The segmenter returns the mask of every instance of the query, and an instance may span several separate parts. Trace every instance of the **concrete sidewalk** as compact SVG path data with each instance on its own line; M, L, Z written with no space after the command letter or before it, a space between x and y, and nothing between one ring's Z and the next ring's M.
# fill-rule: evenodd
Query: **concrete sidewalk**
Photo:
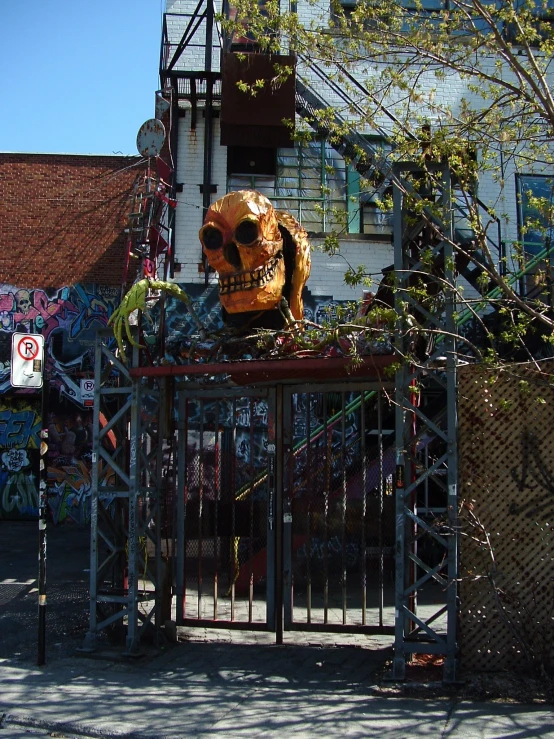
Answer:
M156 658L130 662L80 657L63 658L41 669L21 660L0 660L0 711L5 715L0 725L0 739L13 739L33 735L64 737L89 736L153 738L209 737L219 735L226 737L326 737L445 737L469 739L476 737L554 737L554 720L551 706L529 706L463 701L453 697L421 699L385 696L374 678L389 650L370 643L367 648L336 646L272 645L263 633L250 643L203 642L193 641L168 648Z
M284 646L275 646L275 636L269 633L187 629L180 632L185 641L132 661L119 658L113 650L86 657L74 651L82 644L87 627L88 599L88 530L74 528L49 530L48 549L47 666L36 668L37 600L37 525L0 521L0 739L18 739L31 736L86 737L90 736L151 738L222 737L325 737L447 737L469 739L476 737L554 737L552 706L530 706L461 700L457 694L427 685L418 700L400 689L384 687L380 679L385 661L392 656L391 638L328 634L286 633Z

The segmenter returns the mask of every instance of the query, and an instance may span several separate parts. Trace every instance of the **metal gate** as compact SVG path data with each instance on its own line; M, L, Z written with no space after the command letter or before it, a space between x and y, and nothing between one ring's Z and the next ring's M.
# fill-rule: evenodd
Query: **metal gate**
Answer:
M274 392L268 389L254 390L180 391L178 407L178 460L176 616L177 624L262 629L274 629L274 575L275 545L273 512L275 505L274 461L275 457Z
M275 630L279 642L285 629L394 634L394 513L393 474L395 469L393 412L380 386L364 383L339 385L289 386L242 390L179 390L176 615L178 624Z
M284 599L285 629L373 633L394 633L394 513L393 476L395 464L393 410L384 400L382 388L367 384L344 384L336 386L291 388L284 392L284 423L285 457L283 511L284 531Z

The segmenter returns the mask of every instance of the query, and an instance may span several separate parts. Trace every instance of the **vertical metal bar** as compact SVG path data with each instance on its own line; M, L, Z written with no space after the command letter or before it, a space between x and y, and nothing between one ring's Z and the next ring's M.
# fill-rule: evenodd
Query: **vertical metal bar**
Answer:
M204 134L203 179L203 209L202 218L204 218L210 206L211 198L212 161L213 153L213 99L214 77L212 73L214 7L213 0L206 0L206 25L205 48L205 59L204 68L206 72L206 102L204 114ZM202 252L202 259L205 270L205 282L208 283L209 269L205 256Z
M254 447L255 443L254 428L254 399L250 396L249 405L250 439L249 464L250 471L249 516L249 590L248 615L248 622L251 623L253 619L253 606L254 572L253 567L254 551L253 547L254 531L254 480L255 476L254 459Z
M44 353L42 359L41 425L40 444L39 495L38 542L38 611L37 666L43 666L46 661L46 610L47 602L46 579L47 531L47 489L48 469L47 465L48 459L48 424L49 374L45 369L46 365Z
M202 619L203 607L203 525L204 463L204 399L200 398L199 403L200 429L199 436L199 446L198 487L198 570L197 593L197 610L198 618Z
M311 624L311 605L312 591L311 560L312 544L311 533L312 523L311 519L312 497L314 488L310 478L312 473L311 460L311 414L310 410L311 392L306 392L306 437L307 441L306 452L306 484L307 502L308 506L306 523L307 529L307 538L306 553L307 569L306 573L307 579L306 587L307 607L307 622Z
M396 477L395 582L395 651L393 663L393 676L397 679L405 679L404 631L406 599L404 594L405 590L405 533L406 523L404 486L405 488L405 452L406 402L405 391L407 379L405 366L403 363L396 373L395 409L396 471ZM397 321L395 333L395 345L399 352L399 356L406 356L404 334L405 327L402 317L404 295L402 289L405 282L405 271L403 244L403 201L402 192L399 186L393 185L393 227L394 261L397 284L395 295L395 306L397 314ZM397 175L401 172L396 168Z
M410 556L408 563L406 586L418 581L418 569L413 557L417 556L418 538L418 525L412 518L407 524L408 538L407 543ZM417 457L417 444L415 440L417 433L418 418L412 410L409 415L410 423L408 431L410 450L406 472L410 471L406 478L409 485L415 482L417 474L413 462ZM415 367L411 364L409 379L409 394L407 398L410 404L415 407L417 403L414 387L417 381ZM414 588L408 598L408 606L411 614L417 614L418 590ZM414 487L410 495L409 502L410 511L417 515L418 500L417 495L417 487ZM405 637L417 627L411 615L405 625ZM405 497L405 502L409 501Z
M99 471L98 467L100 458L99 454L100 442L99 438L100 424L99 416L100 412L101 379L102 371L102 337L97 331L95 341L95 357L94 374L95 378L94 395L93 420L92 457L91 482L91 516L90 545L90 596L89 629L84 645L84 649L90 650L94 649L96 638L97 625L98 565L98 485Z
M283 520L283 467L284 455L283 432L283 385L276 385L276 428L275 463L275 536L276 540L275 557L276 590L275 607L275 631L277 644L283 644Z
M294 619L293 602L293 570L292 563L293 559L292 544L292 500L294 493L294 467L295 463L294 446L294 393L285 387L284 392L283 427L285 460L284 471L285 476L283 499L283 566L284 570L283 581L284 628L290 627Z
M128 620L126 647L127 653L135 653L138 647L138 590L139 568L139 538L138 515L140 487L138 457L141 440L139 379L133 379L131 387L131 414L129 448L129 484L128 507L128 591L127 598Z
M342 557L342 623L346 625L347 609L347 579L346 536L347 508L347 490L346 467L346 424L345 393L343 390L341 393L341 451L340 455L341 469L342 495L341 543Z
M332 432L328 428L328 392L324 393L323 409L324 427L324 435L323 440L325 452L324 458L325 468L324 501L324 549L323 553L324 561L324 624L328 624L329 608L329 564L328 560L329 556L329 503L331 480L331 474Z
M367 497L368 493L367 486L367 466L368 462L366 444L366 417L365 406L366 402L365 393L362 389L360 392L360 453L362 468L362 517L361 532L360 551L362 572L361 573L362 603L362 625L366 626L367 590L367 559L366 555Z
M153 502L153 510L149 515L154 516L154 528L156 540L155 547L156 576L155 591L155 614L156 638L161 637L160 628L162 624L162 596L163 570L161 524L161 499L163 488L163 442L166 437L167 389L168 382L167 378L159 378L159 398L156 473L156 487L153 500L151 495L151 507Z
M209 186L211 183L211 165L212 143L212 121L213 111L211 107L213 92L212 61L213 45L213 34L214 12L213 0L206 0L206 26L205 49L205 56L204 69L206 73L206 100L205 123L204 162L204 211L204 215L209 206L210 199L209 194Z
M221 477L219 423L220 401L216 398L215 403L214 430L214 510L214 581L213 586L214 590L213 609L213 617L216 621L218 617L218 591L219 569L220 554L219 533L219 505L221 493Z
M448 538L447 550L448 586L446 595L447 607L447 651L444 668L444 682L455 682L457 678L457 620L458 544L459 533L458 518L458 497L457 493L458 473L457 434L458 425L457 416L457 343L455 337L455 275L454 270L453 235L450 170L445 166L443 173L445 204L449 229L448 237L444 244L445 281L447 285L445 299L445 319L446 325L445 346L447 353L447 465L448 499L447 503L448 519L451 534Z
M185 502L186 475L187 433L188 423L187 425L188 402L183 393L179 391L178 404L178 414L177 427L178 431L177 446L177 479L176 490L177 524L176 538L177 544L176 591L176 620L178 624L182 623L185 615L186 605L186 592L185 571L186 549L187 543L186 539Z
M237 433L237 413L236 396L233 397L232 432L232 443L230 451L231 471L231 494L232 498L231 503L232 507L231 526L230 555L232 566L230 589L231 601L231 621L235 621L235 583L238 572L238 545L235 534L236 530L236 492L237 488L236 479L236 455L237 451L236 447Z
M377 396L378 447L379 465L379 502L378 525L378 550L379 554L378 595L379 626L383 626L384 594L384 567L383 534L384 492L385 485L384 476L384 458L383 439L382 416L382 391L380 387Z
M266 620L268 629L275 630L276 597L276 581L275 566L276 558L275 535L275 461L276 439L276 406L275 391L272 387L268 393L267 459L267 491L266 495L267 517L266 535L267 539L267 578L266 601Z

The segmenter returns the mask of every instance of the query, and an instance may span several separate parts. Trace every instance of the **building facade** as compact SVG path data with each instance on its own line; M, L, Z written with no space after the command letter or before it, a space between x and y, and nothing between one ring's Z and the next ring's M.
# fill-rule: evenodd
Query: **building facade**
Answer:
M308 230L313 245L312 270L308 290L317 303L360 299L363 287L344 280L345 272L364 274L369 289L374 291L382 278L382 270L392 264L392 213L380 207L383 195L390 194L391 141L399 123L400 94L376 97L370 125L363 122L369 94L390 64L390 60L354 65L346 71L342 88L322 64L299 52L294 59L296 88L293 111L297 132L310 128L312 136L278 143L259 110L269 103L235 94L238 78L230 61L233 51L252 52L256 48L247 34L242 38L229 38L216 23L208 30L205 20L195 23L196 4L185 0L167 0L160 69L162 93L173 100L172 140L178 204L175 225L175 279L186 284L214 284L214 276L205 274L197 234L208 205L229 191L251 188L265 193L276 206L292 213ZM551 202L553 190L548 162L532 156L516 157L513 145L499 142L493 164L481 166L476 200L496 269L502 274L521 271L521 251L525 262L539 255L549 263L550 229L545 217L536 211L536 197ZM434 131L440 129L449 116L457 117L468 104L477 110L487 105L467 77L455 70L439 76L426 69L416 76L419 101L403 121L426 120ZM326 27L333 13L328 2L294 4L301 24L309 28ZM454 229L472 239L463 198L454 191ZM335 110L334 126L344 125L350 131L344 136L331 135L317 115L325 109ZM364 147L372 167L359 167L352 146ZM492 54L478 63L497 75L497 60ZM440 3L423 4L423 12L438 12ZM515 276L511 283L524 292L530 287ZM329 251L325 237L333 232L336 249ZM459 279L469 296L475 295L464 276ZM345 1L340 4L347 15L356 5ZM502 68L499 77L515 76L512 68ZM282 114L277 107L273 112L273 123L278 123ZM240 68L243 75L251 60ZM286 36L281 53L286 55ZM284 103L282 111L291 112Z

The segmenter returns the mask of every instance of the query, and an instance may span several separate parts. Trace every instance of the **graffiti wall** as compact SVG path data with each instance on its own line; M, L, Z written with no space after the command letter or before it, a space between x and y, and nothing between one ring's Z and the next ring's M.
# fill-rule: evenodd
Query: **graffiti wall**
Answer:
M197 284L181 284L180 286L192 299L192 303L196 314L208 332L222 328L221 311L217 286L211 285L207 287ZM167 340L166 344L167 350L171 354L174 348L178 348L180 341L180 336L194 334L198 331L185 305L177 301L170 301L167 306L166 321ZM334 300L329 296L314 296L306 288L303 293L304 305L304 317L308 320L323 324L326 320L336 318L337 310L341 303Z
M45 339L45 369L49 382L48 404L49 412L48 488L49 514L54 524L69 521L85 524L90 514L90 468L92 432L92 414L81 391L81 381L93 377L95 332L106 325L119 300L118 288L93 285L75 285L51 290L31 289L0 283L0 518L32 518L38 515L39 433L41 425L41 392L13 389L10 382L11 342L13 332L41 333Z
M0 518L36 517L38 513L38 493L40 406L34 398L0 398Z
M81 401L80 378L93 376L94 340L96 329L105 327L119 299L119 289L94 285L77 285L44 291L40 289L30 290L0 284L0 393L11 393L10 377L11 337L13 332L38 333L44 335L46 350L46 370L60 396L65 396L79 405Z
M42 334L45 339L45 368L49 383L48 407L49 411L48 489L49 513L53 523L87 523L90 513L92 414L81 391L81 380L93 378L95 331L106 326L119 301L119 288L96 285L75 285L43 290L5 284L0 284L0 518L34 518L38 512L39 444L41 392L13 389L10 382L11 342L13 332ZM183 283L182 288L191 296L196 313L208 331L221 327L221 313L217 287ZM197 332L185 305L171 299L167 304L166 323L167 349L170 354L172 344L179 345L179 337ZM338 303L329 297L316 297L306 290L304 298L306 318L320 323L336 314ZM253 456L255 467L264 457L264 437L258 434L252 441L249 433L239 431L239 449L246 468L250 463L252 442L256 445ZM240 410L246 416L237 425L249 427L249 412L263 417L267 410L264 404L257 403L252 410L247 402ZM156 315L153 310L154 331Z

